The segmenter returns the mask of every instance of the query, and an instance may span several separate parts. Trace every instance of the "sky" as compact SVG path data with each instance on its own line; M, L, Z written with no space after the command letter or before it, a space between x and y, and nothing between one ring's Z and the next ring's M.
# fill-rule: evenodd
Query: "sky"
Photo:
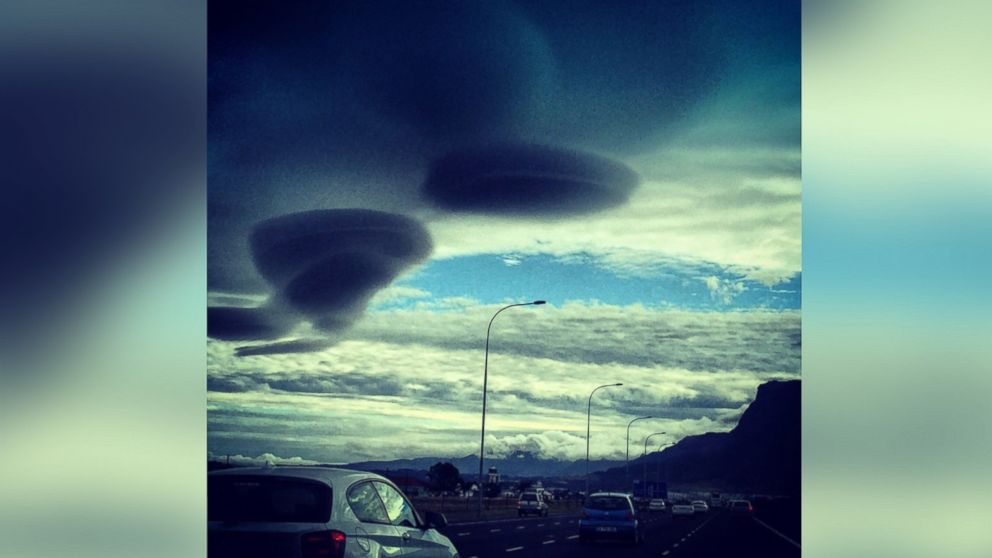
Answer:
M494 320L490 337L486 457L524 450L547 459L583 458L587 398L601 384L623 382L594 394L591 447L593 458L623 459L628 421L651 414L631 428L631 446L638 449L648 433L660 445L705 432L730 430L764 381L800 377L802 287L799 2L721 2L658 2L626 6L595 2L347 3L210 2L207 413L209 454L304 462L345 462L478 453L487 323L503 305L542 299L547 305L510 308Z

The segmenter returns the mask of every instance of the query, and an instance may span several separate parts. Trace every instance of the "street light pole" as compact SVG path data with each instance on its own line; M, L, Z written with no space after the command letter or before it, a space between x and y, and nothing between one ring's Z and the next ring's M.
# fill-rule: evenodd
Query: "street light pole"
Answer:
M618 387L624 385L621 383L611 384L601 385L597 387L590 393L587 409L587 435L586 439L587 443L586 454L585 489L585 497L588 498L589 494L589 473L590 439L591 411L591 402L593 394L601 388L610 387Z
M647 462L646 457L646 451L648 440L655 435L659 435L666 434L666 432L657 432L649 435L645 438L644 445L644 452L642 455L643 465L642 486L642 490L646 491Z
M626 447L625 470L625 486L629 487L630 483L629 474L629 445L630 431L631 425L635 422L639 420L650 419L655 417L651 416L645 416L643 417L638 417L632 420L628 423L626 437Z
M535 305L541 305L545 304L545 300L537 300L527 303L520 303L508 305L501 308L494 314L489 323L487 330L485 353L482 417L480 451L479 478L479 492L478 515L481 519L483 509L484 499L484 485L483 478L485 434L485 425L487 398L488 362L489 343L492 324L496 317L503 311L509 308L520 306Z

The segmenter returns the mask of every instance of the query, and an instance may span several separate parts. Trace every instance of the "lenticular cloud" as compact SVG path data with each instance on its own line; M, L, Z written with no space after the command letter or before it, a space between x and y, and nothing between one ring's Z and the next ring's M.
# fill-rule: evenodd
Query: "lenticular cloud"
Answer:
M273 339L283 336L296 323L305 320L318 329L329 333L349 328L364 310L370 298L409 267L425 260L432 251L432 241L426 229L418 222L405 216L364 209L336 209L294 213L263 221L254 227L249 241L255 266L272 288L272 295L265 305L255 308L213 307L208 310L208 330L211 337L222 339ZM317 345L308 342L277 345L292 351Z
M549 146L525 144L503 144L488 147L456 150L435 161L423 186L423 193L428 200L446 210L485 213L551 216L589 213L624 204L641 179L636 173L624 164L595 154Z

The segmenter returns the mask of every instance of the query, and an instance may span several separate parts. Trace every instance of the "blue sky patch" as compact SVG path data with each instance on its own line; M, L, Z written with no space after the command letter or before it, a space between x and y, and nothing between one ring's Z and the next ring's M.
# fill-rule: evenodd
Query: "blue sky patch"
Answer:
M548 255L476 255L431 261L412 275L401 280L399 285L429 292L433 300L454 297L465 297L477 300L482 304L543 299L557 305L572 301L596 301L612 305L642 304L646 307L700 310L783 309L799 309L801 299L801 273L771 287L715 264L686 262L657 267L651 272L634 275L613 270L596 262L594 258L582 256L564 259ZM378 305L382 309L408 307L424 299L403 299L385 302Z

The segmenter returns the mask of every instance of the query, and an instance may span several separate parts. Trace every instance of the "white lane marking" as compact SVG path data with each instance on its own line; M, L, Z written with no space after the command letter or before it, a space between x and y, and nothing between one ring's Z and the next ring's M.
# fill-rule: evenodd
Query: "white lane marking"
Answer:
M756 517L752 517L754 520L777 535L793 545L797 548L801 548L800 544L778 531Z
M512 522L531 521L535 521L541 519L538 517L521 518L492 519L477 521L472 521L458 522L450 524L453 527L459 527L486 524L496 524ZM567 514L563 514L559 516L567 516Z
M542 527L546 524L540 523L542 524L537 524L537 527Z
M554 544L556 541L553 539L545 541L543 541L541 545Z
M471 532L461 532L456 534L458 535L456 536L466 536L471 534Z
M504 551L508 553L511 552L513 552L518 551L523 549L522 545L517 547L508 548Z
M560 522L555 522L555 525L559 525L562 523Z
M670 552L669 550L665 550L662 554L662 556L667 556Z
M679 547L679 543L674 543L673 546L673 548L677 548Z
M685 542L686 538L684 536L681 540L681 542Z
M576 535L573 535L566 538L569 540L576 539L580 536Z
M526 527L524 526L517 526L516 529L519 530L523 529Z
M490 529L489 533L490 532L492 533L496 532L500 532L502 530L499 528L495 528L497 529Z

